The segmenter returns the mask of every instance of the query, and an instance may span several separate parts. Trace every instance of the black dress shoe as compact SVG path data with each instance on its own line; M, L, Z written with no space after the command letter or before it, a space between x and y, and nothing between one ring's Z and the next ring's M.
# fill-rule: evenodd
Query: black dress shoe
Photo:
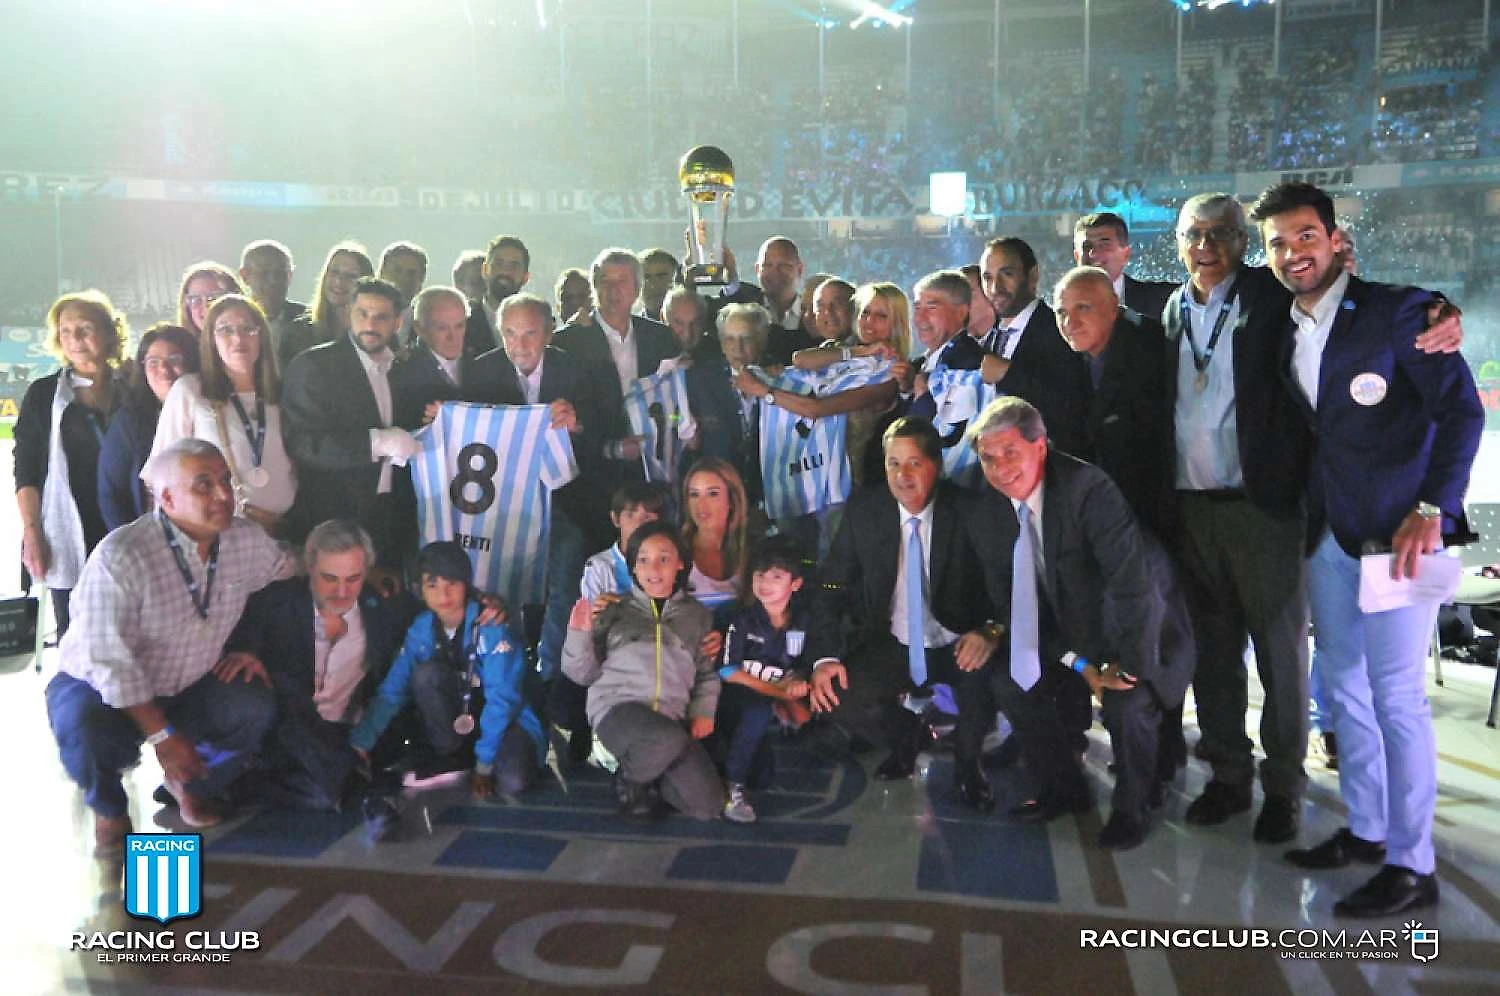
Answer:
M1386 850L1383 842L1369 841L1356 836L1347 828L1341 828L1327 840L1311 848L1288 850L1284 856L1287 861L1300 868L1312 870L1322 870L1342 868L1356 861L1367 864L1380 864L1384 861Z
M1253 829L1253 839L1258 842L1277 844L1294 840L1298 832L1300 821L1300 806L1298 800L1283 796L1267 796Z
M1143 818L1129 816L1116 810L1112 814L1099 835L1098 842L1101 848L1115 850L1128 850L1139 846L1148 836L1150 828L1149 822Z
M1386 864L1370 881L1334 905L1333 912L1337 917L1370 918L1390 916L1412 910L1436 905L1439 899L1438 883L1435 874L1420 874L1400 866Z
M963 766L968 771L959 778L957 788L959 800L965 807L986 813L992 811L996 804L996 796L989 780L976 762Z
M1337 770L1339 760L1336 734L1331 731L1321 733L1321 739L1325 760L1325 769L1330 770Z
M1032 824L1049 822L1065 814L1085 812L1093 803L1086 792L1079 793L1056 793L1029 800L1009 810L1009 815L1020 822Z
M874 771L874 776L877 780L892 781L909 778L915 772L915 756L910 752L898 749L890 753Z
M1250 788L1236 789L1226 783L1210 780L1202 794L1189 805L1183 816L1186 823L1205 826L1221 824L1236 814L1250 810L1252 802Z

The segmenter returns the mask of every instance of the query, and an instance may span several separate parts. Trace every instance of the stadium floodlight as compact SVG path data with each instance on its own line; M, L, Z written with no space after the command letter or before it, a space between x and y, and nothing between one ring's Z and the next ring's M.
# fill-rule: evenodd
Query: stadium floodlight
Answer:
M893 27L899 27L910 26L913 22L913 18L908 15L901 14L894 10L874 3L866 2L859 2L860 14L850 22L850 27L855 30L867 22L874 21L877 26L883 25Z
M967 211L967 172L934 172L929 175L929 208L932 214L948 217L963 216Z

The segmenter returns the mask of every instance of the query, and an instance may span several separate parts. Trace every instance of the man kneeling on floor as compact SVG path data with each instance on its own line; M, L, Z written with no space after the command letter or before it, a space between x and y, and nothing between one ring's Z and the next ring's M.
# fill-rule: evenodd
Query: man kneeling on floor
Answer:
M297 571L297 558L274 542L260 526L234 516L235 498L229 470L218 448L204 441L183 438L151 458L144 474L157 498L158 509L109 534L89 557L73 595L73 622L60 647L59 671L46 689L48 714L64 767L95 814L96 856L123 859L122 840L132 830L121 772L137 762L142 742L154 747L183 822L193 829L215 825L224 819L223 792L245 769L274 719L273 695L263 683L230 680L214 668L251 592Z
M1138 526L1117 486L1101 469L1051 449L1037 409L1017 397L1003 397L988 405L971 428L968 442L976 448L987 486L966 517L967 533L985 567L986 585L998 618L1009 620L1001 659L993 671L996 698L1017 731L1028 772L1036 781L1034 798L1012 811L1022 821L1039 822L1090 806L1089 789L1068 728L1057 712L1064 683L1085 681L1100 703L1119 766L1110 816L1098 839L1103 848L1127 849L1139 845L1149 833L1151 813L1162 802L1156 759L1162 715L1180 705L1195 664L1191 627L1165 553Z

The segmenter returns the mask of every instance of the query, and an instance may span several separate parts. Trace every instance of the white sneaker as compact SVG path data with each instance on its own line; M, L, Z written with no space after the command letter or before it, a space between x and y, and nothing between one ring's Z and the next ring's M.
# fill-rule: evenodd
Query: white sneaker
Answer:
M725 819L732 822L749 824L757 821L757 815L745 796L742 785L731 783L729 787L729 798L725 805L723 813Z

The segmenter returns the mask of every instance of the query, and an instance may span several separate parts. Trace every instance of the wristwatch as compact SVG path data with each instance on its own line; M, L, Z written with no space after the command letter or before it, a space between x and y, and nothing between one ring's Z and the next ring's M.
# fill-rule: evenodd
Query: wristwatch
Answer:
M1441 508L1434 504L1425 501L1417 503L1415 510L1419 517L1429 520L1440 518L1442 514Z
M777 405L776 397L774 390L768 389L764 397L768 404L775 406Z

